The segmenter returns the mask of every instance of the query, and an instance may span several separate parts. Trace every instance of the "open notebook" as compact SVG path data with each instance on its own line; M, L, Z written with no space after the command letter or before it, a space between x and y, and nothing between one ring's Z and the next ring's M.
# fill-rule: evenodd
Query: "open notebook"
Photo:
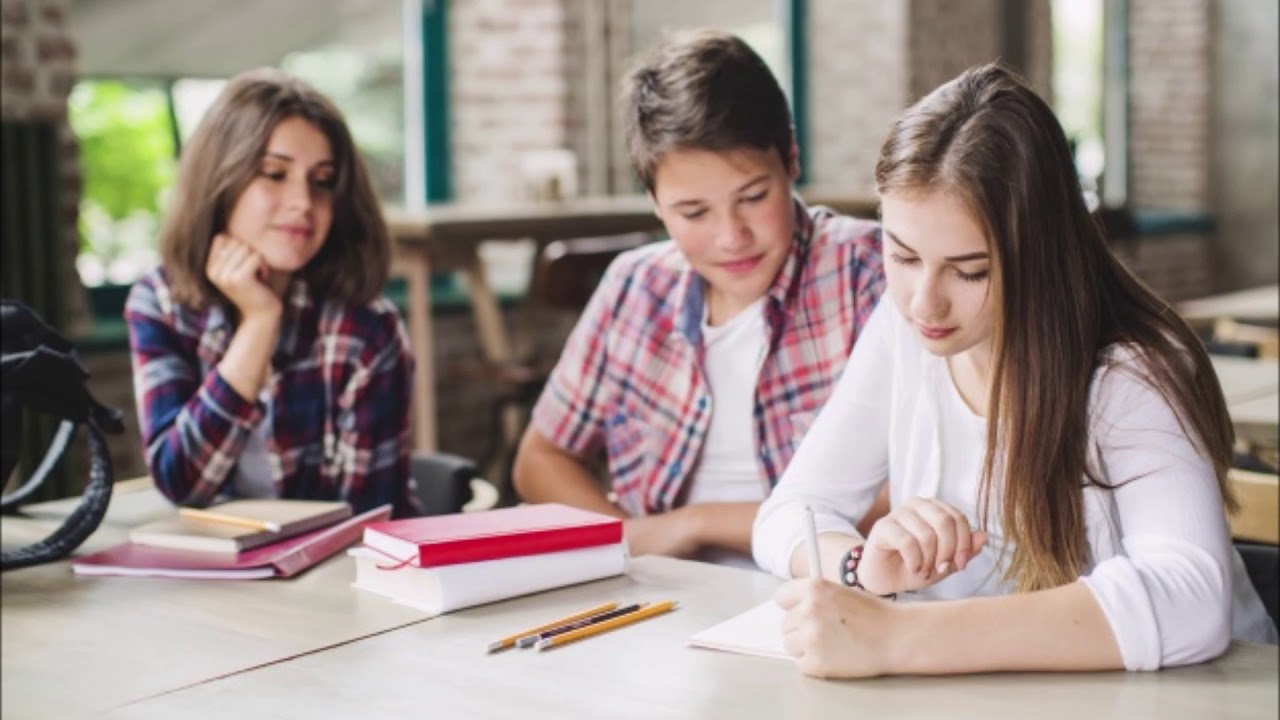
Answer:
M783 649L782 632L783 611L776 603L770 600L698 633L689 638L688 644L695 647L782 659L790 659Z

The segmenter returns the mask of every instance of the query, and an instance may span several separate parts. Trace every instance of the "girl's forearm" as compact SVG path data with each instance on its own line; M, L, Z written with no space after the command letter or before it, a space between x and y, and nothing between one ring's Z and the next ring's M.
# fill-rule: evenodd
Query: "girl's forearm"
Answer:
M1049 590L992 597L901 604L898 608L889 661L894 674L944 674L1003 671L1090 671L1124 669L1124 664L1117 641L1091 590L1084 583L1076 582Z
M243 319L237 328L225 354L218 365L218 371L232 388L245 400L255 402L268 377L271 359L276 347L280 325L280 316L250 316Z

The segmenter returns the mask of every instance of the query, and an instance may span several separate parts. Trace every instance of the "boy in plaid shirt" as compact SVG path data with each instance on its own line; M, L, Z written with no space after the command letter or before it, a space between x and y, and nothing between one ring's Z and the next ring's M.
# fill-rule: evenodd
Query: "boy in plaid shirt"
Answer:
M884 285L878 224L807 207L791 193L799 162L787 100L765 63L739 37L703 30L675 37L657 47L626 79L623 97L630 157L672 239L622 254L611 266L582 314L536 407L514 463L514 486L525 500L562 502L622 517L632 553L694 557L750 566L751 525L758 506L780 477L809 424L828 397ZM602 448L607 456L612 493L606 492L587 470L587 455Z

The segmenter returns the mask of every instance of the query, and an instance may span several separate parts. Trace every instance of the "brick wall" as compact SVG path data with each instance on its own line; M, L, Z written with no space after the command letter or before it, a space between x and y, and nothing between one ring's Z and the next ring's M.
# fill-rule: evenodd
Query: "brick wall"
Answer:
M907 42L909 63L908 82L908 102L914 102L973 65L997 59L1002 55L1002 0L968 0L958 3L941 0L913 0L909 3Z
M1129 106L1129 206L1139 212L1211 213L1213 209L1210 182L1209 138L1211 103L1211 3L1207 0L1131 0L1129 4L1129 61L1130 65ZM1185 234L1140 237L1130 258L1133 269L1169 301L1207 295L1213 290L1213 234Z
M1179 233L1140 238L1117 244L1115 250L1122 261L1155 292L1167 301L1174 303L1207 295L1211 292L1213 267L1211 247L1205 236L1200 234Z
M69 33L66 17L71 5L70 0L1 0L0 12L0 117L10 120L49 121L57 124L62 147L61 172L64 181L61 199L63 222L59 242L67 260L64 266L68 321L67 331L74 334L87 328L89 318L85 294L74 265L79 245L77 226L80 185L78 145L67 121L67 97L75 81L76 71L76 45Z
M832 190L863 194L873 191L873 169L882 143L893 121L907 106L968 67L1003 57L1004 0L878 2L874 0L809 0L807 34L809 97L808 179L812 184ZM1022 9L1026 25L1025 74L1037 91L1048 97L1051 66L1051 32L1048 0L1029 0Z
M1130 0L1130 204L1137 209L1205 212L1210 209L1208 140L1210 103L1210 9L1208 0Z
M866 195L874 190L873 169L886 133L901 110L907 106L907 60L906 35L907 7L904 3L875 0L811 0L808 5L808 139L806 176L812 185Z
M565 59L566 27L566 0L471 0L451 4L449 17L453 196L459 200L507 200L524 196L519 170L523 151L566 146L568 79Z

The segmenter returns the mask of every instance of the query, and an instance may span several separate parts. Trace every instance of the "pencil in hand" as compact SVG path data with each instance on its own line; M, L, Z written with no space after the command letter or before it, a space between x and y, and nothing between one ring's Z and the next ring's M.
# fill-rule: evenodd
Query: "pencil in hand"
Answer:
M633 612L564 633L538 640L535 646L539 651L561 646L585 638L599 634L667 612L675 608L676 601L667 600L641 608Z
M810 577L821 577L821 563L818 543L815 517L811 506L805 504L806 526L806 540Z

